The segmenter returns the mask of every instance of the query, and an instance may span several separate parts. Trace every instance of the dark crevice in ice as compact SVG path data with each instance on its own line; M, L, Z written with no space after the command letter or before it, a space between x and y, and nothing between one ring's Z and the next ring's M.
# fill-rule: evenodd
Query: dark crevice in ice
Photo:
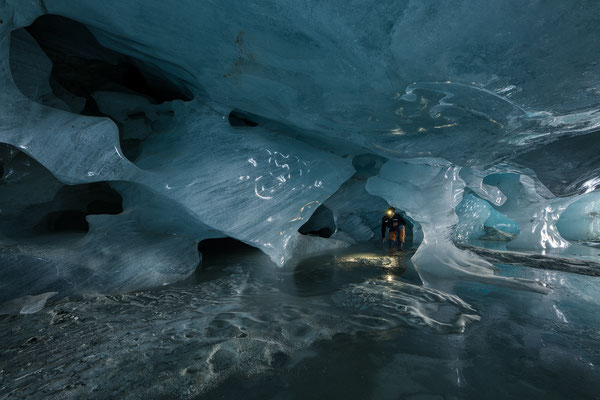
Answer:
M220 257L224 255L240 253L244 253L250 251L257 251L257 249L245 243L230 237L224 238L206 239L198 243L198 250L202 255L203 262L211 259Z
M319 236L325 238L331 237L336 232L336 226L332 211L324 205L320 205L315 211L308 221L298 229L298 232L305 235Z
M196 270L192 280L198 283L209 281L222 276L222 274L227 274L226 270L232 266L239 265L239 263L246 263L255 256L264 257L263 262L266 261L266 256L258 249L245 243L230 237L221 238L207 239L203 240L198 243L198 249L201 261Z
M230 126L239 128L240 127L255 127L259 125L259 123L252 120L253 117L247 114L237 110L234 110L229 113L228 119Z
M177 84L169 80L168 76L154 66L149 66L136 59L103 47L85 25L61 16L53 15L46 15L39 18L26 29L52 62L50 84L55 96L67 103L75 97L84 104L83 109L74 111L87 116L111 118L119 128L120 146L126 158L133 162L140 156L144 138L130 138L124 133L130 120L145 119L149 137L153 130L152 122L143 111L134 111L128 115L128 120L120 121L114 115L109 115L100 107L95 97L100 92L112 92L143 96L153 104L158 104L174 100L191 100L191 95Z
M89 225L85 219L86 213L80 210L63 210L59 211L51 212L45 216L43 221L38 225L45 227L50 232L87 232L89 229Z
M155 66L146 64L139 60L103 47L92 33L93 29L73 20L58 15L44 15L35 20L33 24L24 29L31 35L52 63L52 68L49 83L54 95L68 105L71 111L87 116L111 118L119 128L120 143L123 153L133 163L141 152L141 146L144 138L129 138L124 132L129 121L121 121L114 115L106 114L113 111L104 110L96 99L100 92L111 92L119 94L142 96L154 105L175 100L191 101L192 97L187 89L174 80L170 80L170 76ZM153 123L144 113L135 111L128 119L144 118L148 129L147 136L151 134L154 128Z
M99 182L76 185L63 185L44 167L26 154L10 145L1 144L0 162L7 173L0 181L0 207L2 214L0 229L5 236L11 238L28 238L56 233L75 232L88 232L88 226L85 216L99 214L118 214L122 212L122 197L105 182Z
M143 140L139 139L121 139L120 143L123 154L129 161L135 162L141 153L142 149Z
M44 207L51 209L58 209L46 213L34 227L33 231L37 234L47 234L59 232L86 232L90 229L86 219L87 215L108 214L118 214L122 212L122 199L120 195L109 186L107 182L97 182L88 184L69 186L65 186L60 189L51 203L39 205L39 209L43 212Z
M84 107L80 113L80 114L88 116L105 117L109 117L103 113L102 113L93 97L90 96L86 98L86 102Z
M352 163L356 171L352 179L365 180L373 176L376 176L387 160L386 158L373 154L366 153L368 154L360 154L353 157Z
M73 94L89 101L93 93L97 91L106 91L129 92L143 95L156 103L160 103L177 99L190 100L190 95L179 89L176 85L171 83L164 77L153 74L140 61L104 48L85 25L61 16L53 15L45 15L38 18L27 30L34 38L53 63L52 79Z

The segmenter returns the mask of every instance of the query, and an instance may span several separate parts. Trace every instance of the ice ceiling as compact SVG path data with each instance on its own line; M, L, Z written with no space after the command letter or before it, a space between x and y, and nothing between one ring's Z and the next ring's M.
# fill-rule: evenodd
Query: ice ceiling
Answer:
M389 203L404 211L415 227L415 242L422 242L413 259L426 285L443 286L456 277L544 291L536 282L494 276L491 263L453 243L481 239L505 241L509 249L567 252L571 247L599 240L600 178L600 78L596 57L600 48L597 2L529 1L504 0L492 2L450 1L230 1L0 0L0 215L0 294L0 300L52 291L67 293L124 291L176 281L190 275L198 263L197 241L230 236L263 250L279 266L303 254L377 238L380 213ZM315 228L333 228L329 239L297 232L319 208L312 222ZM71 226L75 214L81 226Z

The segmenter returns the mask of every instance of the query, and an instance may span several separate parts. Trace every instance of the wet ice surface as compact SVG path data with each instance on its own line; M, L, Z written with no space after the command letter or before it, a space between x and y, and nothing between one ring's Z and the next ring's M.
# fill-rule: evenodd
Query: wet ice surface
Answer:
M499 249L479 247L462 244L457 245L462 249L466 249L484 257L501 263L532 267L532 268L570 272L577 274L595 276L600 276L600 263L598 257L590 257L580 256L581 258L558 256L546 256L533 253L509 251Z
M422 287L409 259L411 252L395 256L383 256L374 249L354 248L303 260L294 267L277 270L260 251L237 249L234 255L207 256L193 280L158 290L83 299L62 299L34 315L0 316L0 399L61 398L245 398L258 399L353 398L598 398L597 383L600 379L600 317L597 312L600 295L600 278L496 263L499 274L540 280L555 288L551 294L544 295L470 282L456 282L454 295Z

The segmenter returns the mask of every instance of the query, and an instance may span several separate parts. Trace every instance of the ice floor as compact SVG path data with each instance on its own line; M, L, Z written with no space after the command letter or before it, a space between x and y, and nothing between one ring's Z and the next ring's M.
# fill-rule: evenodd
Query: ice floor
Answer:
M307 259L286 269L276 269L265 255L255 249L239 247L227 254L208 254L194 277L186 282L156 290L109 296L57 300L35 315L0 316L0 399L173 399L177 398L238 399L495 399L599 398L600 366L600 278L507 264L496 264L498 274L542 280L554 289L546 295L468 282L456 282L453 295L422 287L410 259L411 251L390 257L373 248L353 248Z

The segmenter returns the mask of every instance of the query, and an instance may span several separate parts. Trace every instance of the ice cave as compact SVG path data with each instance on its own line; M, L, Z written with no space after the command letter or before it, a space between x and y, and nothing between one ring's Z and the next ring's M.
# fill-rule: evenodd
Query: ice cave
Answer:
M0 0L0 399L600 399L600 63L600 1L519 0L327 0L174 1L146 0Z

